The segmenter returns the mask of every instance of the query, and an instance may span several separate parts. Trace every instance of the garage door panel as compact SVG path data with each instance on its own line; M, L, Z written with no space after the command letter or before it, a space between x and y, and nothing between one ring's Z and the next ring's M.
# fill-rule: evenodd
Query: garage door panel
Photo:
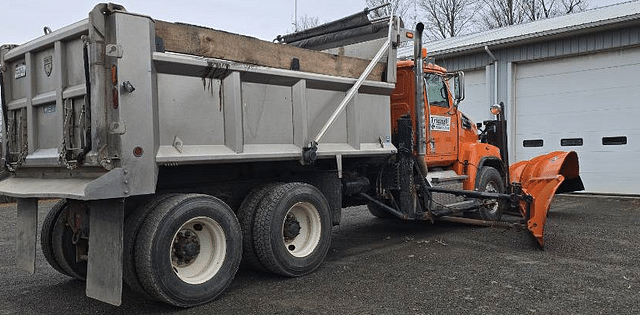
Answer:
M516 79L540 77L549 74L555 74L576 73L606 68L625 67L631 65L637 65L640 61L638 58L638 49L627 49L615 51L560 59L548 60L534 66L540 71L534 72L519 72Z
M628 168L621 172L621 161L632 161L636 160L640 150L631 150L625 151L611 150L595 154L591 151L578 151L581 168L581 175L587 191L596 191L629 194L638 194L638 180L637 171L633 168ZM616 159L614 160L607 158L608 155L615 155Z
M620 169L624 160L620 159L628 154L632 161L638 160L640 152L637 145L640 140L640 132L630 133L617 130L603 133L589 132L559 132L547 133L541 132L524 135L517 135L514 140L516 145L517 160L524 160L532 158L536 156L558 150L567 151L574 151L585 154L580 156L581 160L586 159L590 161L596 159L603 159L610 162L612 168ZM614 141L612 145L603 145L603 139L612 139L617 140L623 136L626 140L626 144L618 144ZM524 147L524 141L543 140L542 147Z
M599 90L593 89L585 91L565 91L552 94L539 94L527 96L521 95L518 91L515 99L520 113L527 114L534 112L539 112L541 108L553 108L556 112L561 113L574 112L588 110L596 106L583 106L580 104L594 104L599 103L603 109L621 109L635 111L639 106L634 100L640 100L640 89L638 89L638 82L640 82L640 73L637 79L630 77L629 82L637 81L633 85L612 87ZM545 103L549 105L540 105Z
M459 108L464 114L474 122L481 122L492 118L489 112L490 105L488 100L486 82L486 71L482 68L481 70L465 71L465 100L462 101Z
M582 171L581 169L581 178L585 186L585 191L621 194L638 194L637 185L638 178L632 174L615 174L603 172L598 172ZM594 184L594 183L604 182L607 186L603 188L603 184Z
M640 150L630 150L626 152L618 150L611 150L596 152L599 154L594 154L594 151L589 150L585 147L561 147L565 151L576 151L579 157L581 177L585 185L585 190L595 192L603 192L625 194L638 194L638 179L637 170L631 168L621 172L620 168L623 161L635 161L640 154ZM541 148L524 148L517 153L518 160L524 160L553 151L549 149L546 141L545 146ZM609 155L615 155L615 160L609 159ZM635 137L634 141L640 138Z
M610 52L525 64L516 64L515 96L514 157L516 161L528 159L557 150L578 152L581 166L581 175L587 191L609 193L640 194L640 167L628 167L626 161L637 161L640 153L640 47L622 51ZM534 147L524 147L525 141Z
M517 122L516 134L530 134L533 132L541 132L545 133L556 132L565 132L580 131L583 135L590 130L587 128L597 128L600 134L610 131L631 132L630 127L640 123L640 109L635 108L632 110L608 109L604 109L577 111L565 111L538 113L521 113L522 117Z
M544 96L581 92L593 92L594 94L605 93L608 91L629 88L636 86L634 81L624 81L620 78L640 78L640 74L637 72L638 64L635 64L622 67L610 67L587 71L578 71L570 73L557 74L527 78L518 78L521 85L518 94L519 97ZM526 70L518 69L518 74Z
M581 92L570 92L558 93L551 95L532 95L528 97L518 95L515 100L518 106L518 111L523 114L527 114L539 112L541 108L553 108L555 112L561 114L575 112L580 112L585 110L583 104L592 104L599 103L603 109L620 109L634 111L639 107L636 103L631 100L640 100L640 91L637 85L633 86L610 88L606 90L592 90ZM547 106L541 105L545 103L549 104Z

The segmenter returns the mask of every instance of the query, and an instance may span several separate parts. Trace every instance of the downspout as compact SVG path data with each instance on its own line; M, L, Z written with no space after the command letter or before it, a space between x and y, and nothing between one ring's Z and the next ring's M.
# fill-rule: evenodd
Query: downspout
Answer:
M419 22L416 26L416 30L414 40L414 63L415 85L415 98L416 132L417 159L419 169L423 177L426 177L427 173L427 167L425 159L426 155L426 147L427 141L425 138L430 128L426 128L425 119L424 85L423 70L422 41L422 36L424 28L424 24Z
M500 110L497 116L497 119L501 125L502 145L503 146L500 150L502 160L505 166L505 185L508 186L510 185L509 170L510 166L508 158L509 153L508 150L507 127L505 111L506 111L505 107L503 102L498 103L498 64L497 59L491 51L487 45L483 46L485 50L491 58L494 65L494 104L500 104Z
M492 62L494 65L494 102L492 103L497 104L498 102L498 66L497 59L493 53L491 51L487 45L486 46L485 44L484 49L488 54L492 60Z

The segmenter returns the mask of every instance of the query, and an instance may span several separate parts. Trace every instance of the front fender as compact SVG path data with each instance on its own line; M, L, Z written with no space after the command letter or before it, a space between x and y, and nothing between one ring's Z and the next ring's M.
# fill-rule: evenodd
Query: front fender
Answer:
M502 162L500 159L500 152L497 147L484 143L479 143L460 143L460 152L457 164L457 168L454 170L459 174L465 174L469 176L467 180L464 183L464 189L469 190L474 190L476 187L476 177L478 172L483 165L487 165L492 166L501 171L499 166ZM471 167L465 167L468 163ZM465 161L466 163L460 162ZM489 162L494 162L493 164Z
M532 196L533 200L529 208L524 201L520 203L520 212L527 221L527 228L536 239L541 246L544 246L544 227L549 209L555 194L559 193L584 190L584 186L579 175L579 167L578 156L575 151L565 152L557 151L545 155L539 156L527 161L521 161L512 165L509 170L510 174L510 179L521 184L524 193Z

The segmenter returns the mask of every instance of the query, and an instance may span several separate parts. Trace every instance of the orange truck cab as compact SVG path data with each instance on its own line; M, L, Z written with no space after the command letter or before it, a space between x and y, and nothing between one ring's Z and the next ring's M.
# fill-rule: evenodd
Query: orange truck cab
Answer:
M458 175L467 176L463 182L463 189L472 190L476 188L476 180L478 172L482 167L492 167L504 176L505 170L500 154L500 149L496 146L480 142L477 126L458 109L458 104L461 99L454 99L450 90L448 81L458 74L450 74L442 67L432 64L424 64L425 84L425 113L429 113L426 119L431 127L427 131L427 149L424 159L429 169L451 169ZM415 110L413 105L415 101L414 61L399 61L398 67L396 88L391 96L392 126L397 129L396 122L401 116L409 114L411 117L415 117Z

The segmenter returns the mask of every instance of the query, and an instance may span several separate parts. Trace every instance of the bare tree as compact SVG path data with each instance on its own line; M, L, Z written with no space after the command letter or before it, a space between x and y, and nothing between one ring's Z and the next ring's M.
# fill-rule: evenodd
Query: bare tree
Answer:
M319 18L310 16L306 15L304 15L298 18L298 20L294 26L296 29L296 31L299 31L315 27L319 25Z
M319 19L320 18L316 17L309 16L305 14L305 15L298 17L297 21L293 22L292 22L291 26L293 26L285 32L290 33L288 34L295 33L301 31L318 26L320 23L319 24Z
M409 14L410 8L410 4L408 0L366 0L366 6L370 9L389 3L390 5L374 11L370 12L370 17L373 18L385 17L394 14L402 19L405 24L405 27L412 27L415 22L415 13L413 18Z
M507 26L517 24L564 15L577 12L584 11L587 7L587 0L484 0L485 4L485 9L480 20L483 27L488 29Z
M583 11L588 8L586 0L529 0L525 2L528 20L532 21L540 19L548 18L573 13Z
M561 6L563 10L564 14L568 14L583 11L587 9L588 8L588 4L587 0L561 0Z
M557 1L555 0L538 0L538 2L540 6L540 10L537 10L542 12L542 17L547 18L552 17L558 14L557 7Z
M428 37L435 39L439 39L457 36L466 33L476 14L480 8L477 0L419 0L419 5L426 15L424 19Z
M484 28L490 29L523 23L529 20L526 8L525 0L485 0L485 9L480 18L480 22Z
M523 3L523 8L527 17L527 20L532 21L551 17L557 15L557 9L556 0L525 0Z

